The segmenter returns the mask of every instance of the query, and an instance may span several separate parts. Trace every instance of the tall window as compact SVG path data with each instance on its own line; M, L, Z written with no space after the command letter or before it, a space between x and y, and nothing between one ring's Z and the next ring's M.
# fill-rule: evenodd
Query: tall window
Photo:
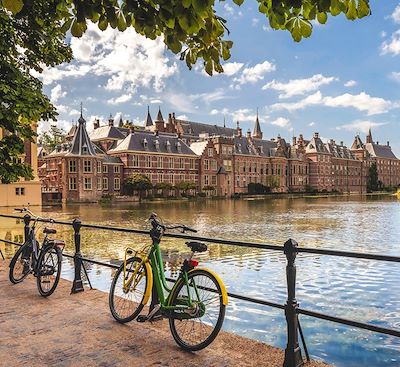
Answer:
M84 190L92 190L92 178L90 177L85 177L84 180Z
M108 179L109 178L105 177L103 179L103 190L108 190Z
M120 172L120 166L119 165L115 165L114 168L114 173L119 174Z
M209 185L209 177L210 176L206 175L204 177L204 183L205 185Z
M100 173L101 173L102 169L102 165L100 161L98 161L97 164L97 172Z
M72 191L76 191L77 189L77 181L76 177L69 177L69 190Z
M213 159L212 161L211 159L211 169L213 170L217 170L217 161Z
M185 160L184 158L180 158L179 161L179 167L180 169L184 169L185 167Z
M149 156L145 156L145 167L147 168L151 168L151 157Z
M211 184L215 186L217 183L217 178L214 174L212 177L211 175Z
M139 167L139 157L138 155L134 155L133 158L133 167Z
M157 156L157 168L163 168L163 157L159 156Z
M97 177L97 190L102 190L102 179L101 177Z
M190 169L192 169L190 170L195 169L195 160L193 159L191 159L189 160L190 164Z
M207 159L205 160L204 161L204 168L205 170L209 170L209 160Z
M104 164L103 167L103 173L108 173L108 165Z
M208 148L208 155L209 157L213 157L213 148Z
M69 173L76 173L77 171L76 160L70 160L69 163Z
M114 189L115 191L119 191L120 189L120 178L114 178Z
M84 173L91 173L92 171L92 161L90 160L84 160Z

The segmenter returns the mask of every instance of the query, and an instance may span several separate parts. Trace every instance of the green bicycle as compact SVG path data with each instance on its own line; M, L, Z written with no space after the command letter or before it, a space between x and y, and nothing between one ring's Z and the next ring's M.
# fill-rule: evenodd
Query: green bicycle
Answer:
M224 284L214 272L204 268L196 268L199 263L191 258L195 252L203 252L207 250L207 245L200 242L185 242L192 251L192 256L184 260L179 276L171 288L168 287L164 271L160 248L161 237L167 229L178 229L182 232L198 232L184 225L167 226L161 223L155 214L151 214L149 220L151 224L150 236L153 243L136 252L130 248L126 249L123 263L116 272L111 285L109 297L109 304L112 315L119 323L125 323L136 319L141 322L153 320L160 315L169 319L169 326L174 339L180 347L186 350L195 351L205 348L215 339L221 328L224 319L228 298ZM150 312L147 316L139 315L154 290L159 303Z

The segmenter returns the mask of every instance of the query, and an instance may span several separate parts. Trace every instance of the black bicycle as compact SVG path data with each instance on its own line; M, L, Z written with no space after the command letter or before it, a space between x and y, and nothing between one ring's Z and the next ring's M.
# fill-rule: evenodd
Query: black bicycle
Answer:
M14 284L21 283L31 272L37 279L37 285L39 293L44 297L50 296L55 290L58 284L61 275L62 253L65 245L65 241L48 238L50 234L56 234L56 229L44 227L43 232L45 235L41 247L36 237L36 227L39 220L44 219L50 223L55 222L51 219L41 218L33 213L27 208L15 209L17 212L29 214L32 219L33 223L29 229L27 238L24 244L18 250L13 257L10 263L9 279Z

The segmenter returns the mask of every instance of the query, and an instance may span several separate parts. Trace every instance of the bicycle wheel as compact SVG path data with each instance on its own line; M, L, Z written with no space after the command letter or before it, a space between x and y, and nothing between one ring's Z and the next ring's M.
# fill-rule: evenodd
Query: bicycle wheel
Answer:
M109 296L109 305L112 315L118 322L123 323L131 321L137 317L143 308L144 305L142 304L148 284L148 278L147 269L140 258L136 257L133 257L127 260L126 267L125 281L129 280L135 271L139 267L137 272L128 288L124 290L124 265L122 264L116 272L112 281Z
M179 283L175 286L172 292L169 304L173 306L181 305L189 305L189 294L192 301L192 307L182 311L174 311L176 317L168 319L172 335L179 346L186 350L195 351L205 348L215 339L221 328L225 314L225 305L223 304L221 287L212 273L202 269L197 269L188 273L188 287L182 279L178 280Z
M62 254L59 248L51 246L45 246L42 250L38 260L37 280L37 284L38 290L41 296L46 297L50 296L55 290L58 284L60 278L61 272L62 258Z
M31 243L27 242L19 248L13 257L10 263L9 280L14 284L21 283L30 272L31 268L31 261L32 249L30 248L30 244Z

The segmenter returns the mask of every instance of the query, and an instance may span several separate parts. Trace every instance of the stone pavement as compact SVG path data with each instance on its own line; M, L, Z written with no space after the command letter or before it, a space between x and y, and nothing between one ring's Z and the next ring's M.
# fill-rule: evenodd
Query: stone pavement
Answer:
M8 261L0 261L0 367L24 366L81 367L100 366L104 367L121 366L197 367L250 366L282 366L284 351L258 342L222 331L217 338L207 349L194 353L183 352L175 343L170 333L167 320L141 324L134 321L123 326L112 319L108 306L108 294L97 290L87 290L81 293L70 295L71 283L62 279L55 293L47 299L40 297L37 291L35 277L29 276L22 284L12 285L8 279ZM323 366L321 363L312 363L307 366Z

